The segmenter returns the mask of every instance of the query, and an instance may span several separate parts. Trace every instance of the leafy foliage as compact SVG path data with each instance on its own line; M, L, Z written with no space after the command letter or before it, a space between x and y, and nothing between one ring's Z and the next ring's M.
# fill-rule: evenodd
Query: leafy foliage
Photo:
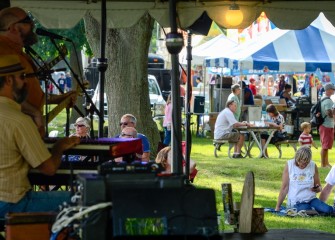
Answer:
M80 20L76 26L71 29L56 29L51 31L57 34L68 38L72 40L75 45L77 49L75 50L84 50L88 56L92 56L92 52L90 47L87 41L85 33L84 21ZM39 55L49 59L58 56L57 50L48 37L40 36L39 35L39 39L38 43L33 46L34 49ZM49 29L44 28L36 18L31 15L33 19L35 24L35 28L41 28L45 30L49 31ZM68 42L60 40L55 40L60 44L66 44L67 49L71 49L72 45Z

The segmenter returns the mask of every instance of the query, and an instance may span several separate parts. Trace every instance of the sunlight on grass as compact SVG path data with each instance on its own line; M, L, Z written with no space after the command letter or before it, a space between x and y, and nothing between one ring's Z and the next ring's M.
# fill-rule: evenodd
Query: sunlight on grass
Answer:
M218 158L214 158L214 148L211 139L193 137L192 144L191 158L196 161L199 172L194 183L196 187L213 188L216 192L217 210L219 215L223 215L223 208L221 186L222 183L231 183L233 192L233 200L239 202L240 200L245 176L248 171L253 171L255 176L255 198L254 207L274 208L276 204L278 195L281 185L281 178L283 169L287 160L293 158L294 152L293 147L282 146L282 159L278 158L278 150L272 145L269 146L268 151L270 159L258 158L259 150L256 149L252 151L253 158L237 159L228 159L228 145L222 145ZM270 213L265 213L265 224L268 229L295 228L317 230L335 233L335 218L325 217L315 217L305 218L297 217L293 218L287 217L279 217ZM312 149L315 162L320 168L320 150ZM321 168L319 170L321 182L324 184L324 180L329 170ZM333 193L326 203L333 205ZM225 225L225 231L230 231L234 227ZM334 151L330 151L330 162L334 157Z
M201 138L193 136L192 143L191 157L197 164L198 174L194 182L195 187L215 189L216 195L216 205L218 214L223 215L223 208L221 186L222 183L231 183L233 192L233 200L239 203L246 173L250 171L254 171L255 181L255 198L254 207L275 207L281 183L281 177L283 169L287 160L293 158L294 154L294 148L282 145L282 158L278 159L278 151L272 144L268 148L270 159L258 158L259 152L256 148L252 150L252 158L236 159L228 159L228 145L222 145L218 158L214 158L214 148L211 139ZM317 230L335 233L335 218L325 217L315 217L305 218L297 217L293 218L287 217L280 217L269 213L265 213L265 224L268 229L295 228ZM64 128L65 110L49 124L49 131L54 130L59 130L59 136L64 136ZM330 169L320 168L320 150L312 148L313 158L319 168L321 182L324 186L324 180ZM329 153L330 164L335 164L335 151L331 150ZM219 229L226 231L232 231L234 227L226 225ZM333 205L333 192L326 203ZM320 146L319 140L314 138L319 146Z

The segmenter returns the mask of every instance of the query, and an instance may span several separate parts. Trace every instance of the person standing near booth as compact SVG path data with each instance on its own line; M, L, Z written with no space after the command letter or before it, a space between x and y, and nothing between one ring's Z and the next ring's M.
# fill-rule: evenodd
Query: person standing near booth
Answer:
M240 81L239 83L242 88L243 92L243 105L254 105L254 98L252 93L250 89L249 89L244 81ZM242 120L246 121L248 118L248 110L246 107L245 111L244 109L242 115Z
M228 96L227 101L232 100L236 102L237 106L236 111L234 113L235 118L238 122L239 121L241 113L241 104L240 100L238 96L239 96L241 92L241 88L239 84L235 84L231 86L231 91L232 91L230 95Z
M165 115L163 123L164 131L164 137L163 144L166 146L170 145L171 139L171 135L172 117L172 108L171 97L171 93L170 93L167 99L165 109Z
M255 83L255 79L254 78L250 78L249 80L250 84L249 83L249 88L254 96L258 93L257 92Z
M333 117L335 113L333 102L330 98L334 93L335 88L334 84L330 83L328 83L324 86L325 92L325 96L321 98L321 113L324 120L323 124L319 127L320 138L321 142L321 167L327 167L331 168L328 157L328 151L332 148L334 140L334 117Z

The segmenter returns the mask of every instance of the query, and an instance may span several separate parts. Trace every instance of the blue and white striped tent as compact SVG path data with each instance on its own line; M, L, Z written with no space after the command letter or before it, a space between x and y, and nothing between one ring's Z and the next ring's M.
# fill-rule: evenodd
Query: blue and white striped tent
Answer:
M205 63L206 67L227 67L233 70L233 72L248 70L257 70L261 71L267 67L269 71L288 72L315 72L318 68L323 72L335 72L335 28L330 24L331 27L327 26L328 22L322 13L319 17L310 26L302 30L287 30L275 29L266 33L256 40L245 43L233 49L229 52L223 53L220 57L206 58Z

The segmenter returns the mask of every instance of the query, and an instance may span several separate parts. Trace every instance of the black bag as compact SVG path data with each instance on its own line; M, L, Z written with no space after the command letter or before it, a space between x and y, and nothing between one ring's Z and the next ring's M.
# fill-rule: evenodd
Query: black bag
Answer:
M287 132L284 132L276 131L273 136L271 140L270 141L271 144L277 143L278 142L283 141L288 139Z
M319 128L323 123L326 117L322 117L321 109L321 105L322 101L326 100L327 99L331 99L328 97L326 97L319 101L314 105L312 106L311 111L311 120L310 122L312 127L316 127Z

